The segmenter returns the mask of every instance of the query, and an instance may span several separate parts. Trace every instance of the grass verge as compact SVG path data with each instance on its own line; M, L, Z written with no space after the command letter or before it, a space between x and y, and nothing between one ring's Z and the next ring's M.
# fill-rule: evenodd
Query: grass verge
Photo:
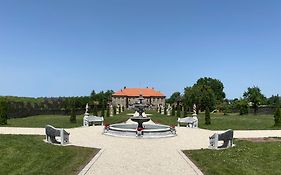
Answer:
M236 140L235 141L236 146L232 148L223 150L189 150L184 152L202 171L206 175L224 175L226 174L231 175L235 175L239 174L244 175L280 175L281 171L280 167L281 161L280 157L281 155L281 142L266 142L256 143L248 141Z
M67 175L71 175L78 174L83 167L94 157L99 150L97 149L72 146L59 146L48 144L43 142L44 136L35 136L13 135L0 135L0 174L5 174L14 175L18 174L25 175Z

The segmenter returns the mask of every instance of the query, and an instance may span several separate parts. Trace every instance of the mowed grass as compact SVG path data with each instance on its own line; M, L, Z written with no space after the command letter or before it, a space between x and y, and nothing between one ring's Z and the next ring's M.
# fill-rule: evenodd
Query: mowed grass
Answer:
M219 113L217 114L211 114L211 125L205 125L205 118L204 114L200 114L199 117L199 127L202 128L213 130L224 130L228 129L241 130L260 130L277 129L281 129L281 127L274 127L274 120L273 115L255 115L251 114L245 115L234 114L224 115Z
M3 125L1 126L14 127L30 127L43 128L47 125L49 124L55 127L64 128L69 128L78 127L82 126L83 122L83 117L82 115L78 115L76 116L77 122L75 123L70 123L69 118L70 120L70 116L58 115L36 115L38 116L33 116L22 118L20 118L8 119L8 125Z
M223 150L189 150L184 152L188 157L192 159L195 164L200 168L205 175L268 175L281 175L280 163L281 165L281 142L254 143L249 141L240 141L235 140L236 146L232 148Z
M127 115L128 113L132 113L132 111L127 111L120 113L120 114L109 117L105 117L104 120L104 124L113 124L126 122L131 116Z
M99 149L70 146L58 146L50 144L43 142L44 136L35 136L13 135L0 135L0 174L6 175L15 175L19 174L24 175L70 175L78 174L83 167L95 156Z
M273 115L254 115L252 114L240 116L239 114L234 114L224 115L220 113L211 114L211 125L204 125L205 119L204 113L200 113L198 116L199 120L199 127L201 128L213 130L224 130L228 129L241 130L260 130L277 129L281 129L281 127L274 127L274 120ZM77 123L70 123L69 116L57 115L40 115L34 116L24 118L8 119L8 125L4 125L2 126L19 127L44 127L48 124L52 125L56 127L67 128L79 127L82 126L83 120L83 115L77 115ZM160 114L155 111L146 111L146 113L151 114L151 118L153 122L172 126L176 126L178 117L174 116L169 116ZM134 111L126 111L122 113L111 117L104 117L104 124L112 124L125 122L132 116L126 115L129 113L134 113ZM189 117L193 114L188 114Z
M255 115L251 114L242 116L238 114L234 114L224 115L220 113L212 114L211 115L211 125L205 125L205 117L204 113L200 113L198 116L199 122L199 127L201 128L213 130L224 130L228 129L241 130L262 130L277 129L281 129L281 127L274 127L274 120L273 115ZM168 116L157 113L153 111L148 112L152 114L151 118L155 123L159 123L167 125L173 126L177 125L177 121L178 117L174 116ZM192 114L188 114L188 116L192 116Z

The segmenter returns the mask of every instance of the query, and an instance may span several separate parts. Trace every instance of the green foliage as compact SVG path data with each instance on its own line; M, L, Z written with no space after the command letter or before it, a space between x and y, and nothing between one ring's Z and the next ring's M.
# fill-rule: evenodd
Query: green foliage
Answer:
M228 101L223 101L225 102L221 103L220 109L224 114L225 115L226 115L231 112L231 106Z
M56 146L52 144L47 144L42 141L45 138L42 136L13 135L0 135L0 156L0 174L3 175L61 175L74 175L80 173L80 167L84 167L94 156L99 150L98 149L82 147L72 146Z
M245 115L249 113L249 106L247 101L242 99L241 99L237 101L236 104L236 105L239 110L240 115Z
M8 107L7 103L4 99L0 99L0 125L6 125L7 123L7 113Z
M186 87L184 92L183 101L184 105L189 106L191 109L195 103L197 107L197 111L199 110L203 110L207 107L212 110L216 109L216 105L221 103L225 97L225 93L223 91L224 86L223 85L219 80L205 77L206 78L201 78L191 87Z
M273 95L267 100L267 104L272 105L270 106L275 106L280 104L280 96L278 95Z
M172 108L171 115L174 116L175 116L175 107L173 105Z
M172 104L176 102L177 102L178 99L181 98L180 92L174 92L169 99L166 100L166 103Z
M205 123L206 125L210 125L211 123L210 112L209 107L206 107L205 112Z
M106 117L110 117L110 109L108 105L106 113Z
M104 106L101 111L101 116L104 117L105 117L105 111Z
M184 105L184 112L183 117L187 117L187 111L188 113L187 109L188 110L186 105L185 107Z
M276 109L276 110L274 114L274 120L275 124L273 125L277 126L281 126L281 113L279 105Z
M177 117L181 117L181 106L179 104L177 107Z
M98 112L97 105L94 105L93 110L93 114L94 116L98 116Z
M199 78L201 79L197 80L197 85L208 86L214 93L215 98L217 102L222 102L225 97L225 93L223 92L224 88L224 86L222 82L220 80L211 78L209 77L205 77L203 78Z
M236 146L232 148L223 150L208 150L210 149L193 150L183 151L198 167L202 171L204 175L281 175L280 163L281 165L281 160L278 155L281 155L280 142L270 142L258 143L247 141L237 140L233 140Z
M259 105L264 103L266 102L266 98L265 97L261 92L260 88L256 86L251 87L253 88L250 87L244 92L243 97L249 102L251 102L254 109L254 112L256 115L258 108Z
M70 121L72 123L76 123L77 122L76 118L76 114L74 109L71 110Z
M117 109L116 111L116 106L113 106L113 115L116 115Z
M98 93L97 93L93 90L90 97L91 99L94 104L98 104L102 106L106 106L111 99L111 97L114 92L113 90L107 90L106 92L102 91Z

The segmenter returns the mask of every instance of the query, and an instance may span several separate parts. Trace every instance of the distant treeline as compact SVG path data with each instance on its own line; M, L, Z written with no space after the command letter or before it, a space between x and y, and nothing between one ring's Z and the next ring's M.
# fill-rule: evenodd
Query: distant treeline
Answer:
M55 114L66 115L70 115L71 111L75 111L76 114L83 114L85 111L85 107L88 102L90 112L94 112L104 110L108 107L108 103L111 99L111 94L112 96L113 91L109 90L105 92L103 91L98 93L92 92L90 96L70 97L46 97L34 98L28 97L6 96L0 96L0 99L4 99L8 105L8 118L15 118L31 116L36 115L41 115L43 114L48 115Z

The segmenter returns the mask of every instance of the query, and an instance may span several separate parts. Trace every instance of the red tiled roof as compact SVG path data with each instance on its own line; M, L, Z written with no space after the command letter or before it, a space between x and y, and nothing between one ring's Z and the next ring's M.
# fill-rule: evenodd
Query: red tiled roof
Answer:
M113 94L112 96L127 96L136 97L140 95L140 94L144 96L145 97L164 97L166 96L159 91L154 90L156 89L150 88L125 88L123 89L118 91Z

